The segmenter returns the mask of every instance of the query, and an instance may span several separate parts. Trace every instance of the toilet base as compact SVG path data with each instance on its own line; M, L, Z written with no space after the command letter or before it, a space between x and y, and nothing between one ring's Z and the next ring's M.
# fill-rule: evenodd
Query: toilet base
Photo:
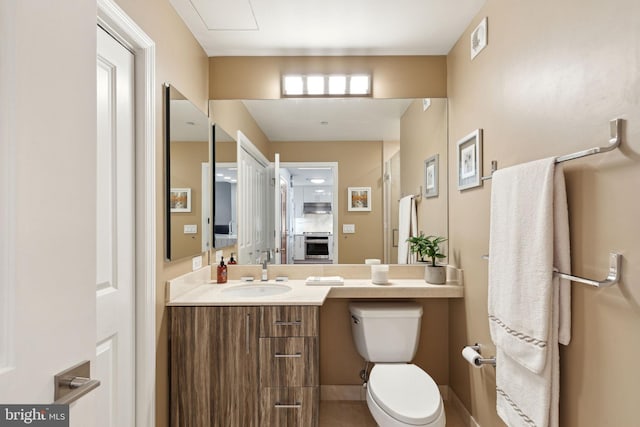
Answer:
M437 418L431 423L419 425L407 424L400 421L392 417L383 410L375 401L371 395L370 390L367 388L366 398L369 411L379 427L407 427L411 426L420 427L445 427L446 421L444 406L441 402L441 411Z

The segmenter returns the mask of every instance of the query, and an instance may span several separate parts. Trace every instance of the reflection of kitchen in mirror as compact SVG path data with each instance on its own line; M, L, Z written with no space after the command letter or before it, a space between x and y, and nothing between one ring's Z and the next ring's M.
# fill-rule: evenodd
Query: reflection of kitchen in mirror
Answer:
M165 166L168 176L165 193L166 203L166 259L176 260L201 254L211 248L211 238L210 223L212 199L210 158L211 154L211 130L208 117L186 98L173 86L165 85Z
M334 175L337 171L337 163L285 163L280 165L280 181L287 184L288 191L280 193L284 196L281 207L282 253L281 262L289 264L328 264L337 262L334 253L334 237L336 233L336 225L334 213L334 196L336 192L336 182Z

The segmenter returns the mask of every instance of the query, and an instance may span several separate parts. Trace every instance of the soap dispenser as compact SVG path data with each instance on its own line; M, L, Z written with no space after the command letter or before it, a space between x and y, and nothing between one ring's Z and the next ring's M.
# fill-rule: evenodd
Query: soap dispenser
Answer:
M224 263L224 259L222 256L221 259L220 263L217 268L217 282L218 284L222 284L227 282L227 267Z
M235 259L234 258L234 253L232 252L230 256L230 258L228 262L229 265L235 264L237 263Z

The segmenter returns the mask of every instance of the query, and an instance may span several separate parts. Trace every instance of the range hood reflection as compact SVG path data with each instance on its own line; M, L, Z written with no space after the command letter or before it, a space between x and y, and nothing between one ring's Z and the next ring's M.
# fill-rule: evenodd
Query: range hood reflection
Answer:
M327 202L305 202L303 205L303 214L330 214L332 210L331 203Z

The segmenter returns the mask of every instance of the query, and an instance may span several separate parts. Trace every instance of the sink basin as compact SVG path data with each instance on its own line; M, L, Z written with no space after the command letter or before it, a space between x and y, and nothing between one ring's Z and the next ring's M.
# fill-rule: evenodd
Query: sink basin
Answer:
M234 286L223 289L222 293L227 296L240 297L246 297L251 298L273 296L283 294L292 290L291 286L282 284L268 284L260 283L258 284L247 284Z

